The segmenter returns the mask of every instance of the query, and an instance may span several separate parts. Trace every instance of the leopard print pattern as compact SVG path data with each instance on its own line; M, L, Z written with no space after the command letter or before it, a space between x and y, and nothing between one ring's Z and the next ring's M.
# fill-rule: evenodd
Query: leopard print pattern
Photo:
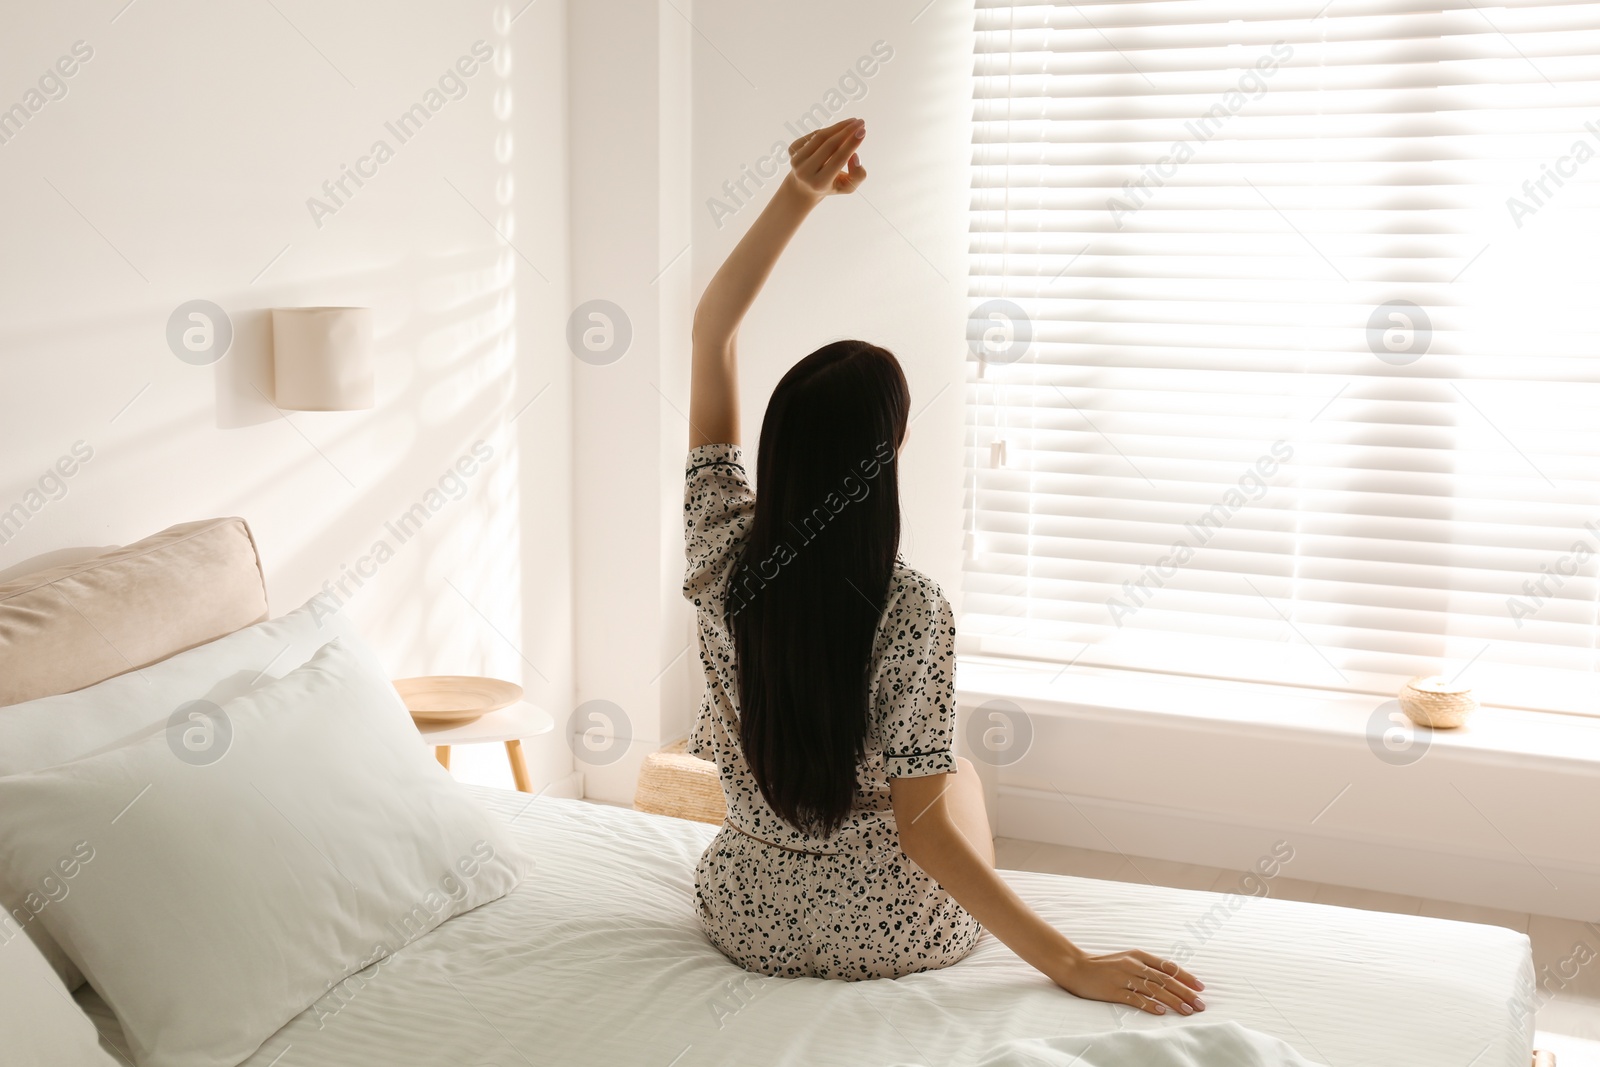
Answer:
M955 625L949 603L933 580L896 560L885 611L874 638L869 730L865 754L857 767L857 801L841 828L823 837L785 823L764 801L739 746L735 647L725 621L729 580L750 528L756 502L738 446L714 443L691 450L686 464L685 519L687 571L682 592L696 608L700 658L707 682L688 750L716 764L728 807L728 821L702 856L696 871L698 910L709 938L729 959L760 974L856 980L900 975L947 966L968 955L982 932L978 923L902 851L890 800L889 779L953 772Z

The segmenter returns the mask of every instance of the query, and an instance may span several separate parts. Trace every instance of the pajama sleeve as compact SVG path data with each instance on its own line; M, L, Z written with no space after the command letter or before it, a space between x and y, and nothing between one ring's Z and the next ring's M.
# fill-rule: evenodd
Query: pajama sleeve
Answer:
M687 460L684 508L686 571L682 594L700 611L709 611L718 619L722 618L728 578L749 530L754 515L755 497L747 476L739 445L709 444L690 450Z
M955 689L955 629L951 607L934 581L913 572L899 572L880 632L882 636L875 687L876 734L880 743L887 778L926 776L954 772Z

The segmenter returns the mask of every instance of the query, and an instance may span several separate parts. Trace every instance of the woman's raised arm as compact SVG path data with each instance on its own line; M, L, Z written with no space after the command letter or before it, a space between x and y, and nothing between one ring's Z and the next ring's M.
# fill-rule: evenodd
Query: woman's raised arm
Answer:
M867 176L855 152L865 137L865 122L850 118L802 137L790 145L791 169L768 204L709 283L696 308L693 327L690 411L690 448L713 443L739 444L736 338L740 324L793 235L816 204L827 195L853 192Z

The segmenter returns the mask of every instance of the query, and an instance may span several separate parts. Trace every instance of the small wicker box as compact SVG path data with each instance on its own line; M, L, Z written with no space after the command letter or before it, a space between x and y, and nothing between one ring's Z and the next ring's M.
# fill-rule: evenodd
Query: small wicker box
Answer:
M634 806L637 810L719 825L724 822L727 812L717 767L712 763L686 753L687 741L680 741L645 757L638 776Z
M1438 677L1420 677L1411 679L1398 693L1398 700L1404 713L1416 724L1436 729L1453 729L1462 726L1471 712L1479 706L1469 686L1449 683Z

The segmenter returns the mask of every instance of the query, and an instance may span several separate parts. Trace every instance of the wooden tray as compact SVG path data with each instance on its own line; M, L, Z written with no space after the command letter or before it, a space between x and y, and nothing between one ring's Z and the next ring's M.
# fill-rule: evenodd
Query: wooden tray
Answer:
M493 678L470 676L426 676L396 680L393 684L416 722L431 723L464 723L519 701L524 693L520 685Z

